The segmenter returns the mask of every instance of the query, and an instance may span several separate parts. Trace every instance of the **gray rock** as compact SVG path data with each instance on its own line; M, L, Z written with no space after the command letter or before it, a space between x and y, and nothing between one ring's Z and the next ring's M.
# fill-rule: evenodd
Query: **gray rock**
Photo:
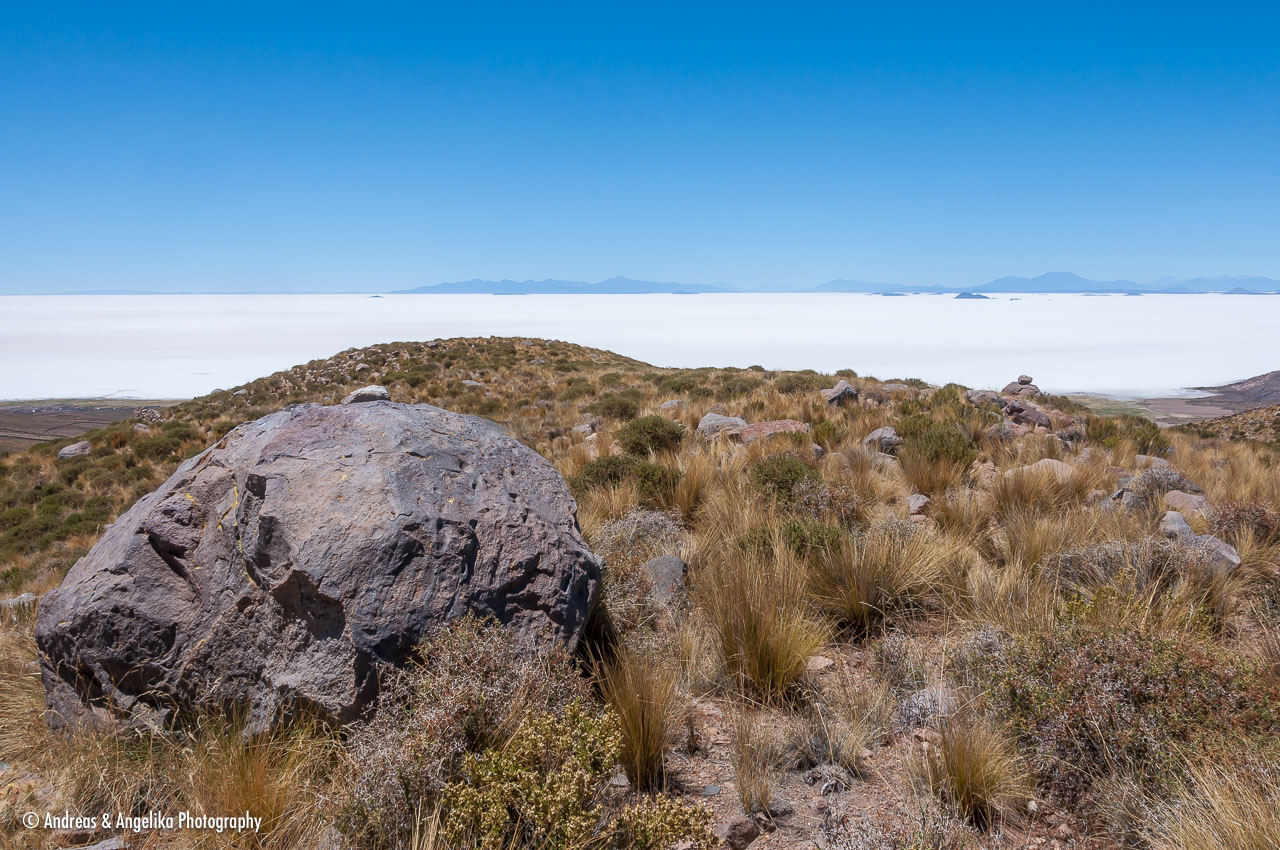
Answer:
M377 385L371 385L354 391L341 400L341 405L348 405L379 401L390 401L390 395L388 390L385 386Z
M920 514L931 501L929 497L922 494L910 494L907 499L908 512L912 515Z
M1187 539L1194 536L1193 531L1184 516L1177 511L1169 510L1164 515L1160 522L1159 530L1162 536L1169 539Z
M895 393L912 392L912 387L903 383L891 382L882 384L881 388L884 392Z
M62 448L58 453L58 459L65 459L89 455L92 451L92 446L89 441L80 441Z
M965 394L965 399L971 403L976 404L991 404L996 406L1002 408L1007 404L1006 400L999 394L993 391L985 390L968 390Z
M242 397L247 395L248 391L245 389L238 389L231 394L235 397Z
M831 389L823 389L821 393L827 405L832 406L840 406L857 402L859 398L858 392L847 380L841 379Z
M1137 454L1134 459L1136 464L1140 467L1145 468L1171 468L1172 464L1166 459L1161 457Z
M659 409L665 412L678 412L685 407L685 402L679 399L670 399L659 404Z
M696 431L701 438L708 439L720 436L724 432L747 426L746 420L736 417L729 417L714 413L708 413L700 419Z
M572 427L572 433L584 438L595 433L595 425L592 423L581 423Z
M485 385L481 382L475 380L467 379L461 382L463 386L475 388L479 388Z
M1017 382L1020 385L1026 386L1027 385L1032 385L1034 379L1030 376L1023 374L1018 377Z
M885 426L872 431L863 441L865 445L870 446L885 454L893 454L904 441L892 426Z
M1206 565L1224 576L1229 576L1242 565L1242 560L1238 552L1233 546L1210 534L1194 535L1190 542L1199 550L1199 554L1205 559Z
M1052 421L1048 414L1029 402L1011 399L1006 402L1003 412L1016 425L1039 426L1047 428L1052 428Z
M299 405L236 428L212 448L183 463L168 481L124 514L41 602L35 630L51 723L164 723L177 713L236 710L255 732L304 711L340 724L357 718L376 693L379 666L402 664L432 627L469 613L497 619L529 647L577 643L598 594L600 563L578 533L576 506L563 479L547 461L486 420L430 407L387 402L344 406Z
M673 602L683 598L685 591L685 579L687 572L687 564L680 557L673 555L666 555L653 558L643 564L642 569L648 578L655 597L667 602Z
M27 592L17 596L0 600L0 618L15 619L36 607L39 599L35 594Z
M1170 510L1177 511L1185 515L1196 515L1207 516L1209 507L1207 496L1199 494L1191 494L1178 490L1172 490L1165 493L1163 499L1164 505Z
M1031 382L1028 376L1022 374L1018 380L1005 386L1001 391L1001 396L1010 396L1018 398L1031 398L1041 394L1039 388Z

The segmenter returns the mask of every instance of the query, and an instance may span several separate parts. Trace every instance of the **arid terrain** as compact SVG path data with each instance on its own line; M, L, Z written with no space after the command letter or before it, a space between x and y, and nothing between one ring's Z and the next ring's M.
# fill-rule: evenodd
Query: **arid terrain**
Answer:
M500 848L819 847L825 850L950 850L954 848L1269 848L1280 842L1280 492L1274 429L1219 420L1163 430L1141 416L1100 416L1070 399L1042 394L1014 362L1000 394L897 377L738 369L661 369L605 351L533 339L491 338L395 343L354 350L86 433L84 453L59 459L69 437L0 455L0 810L0 839L15 850L89 845L118 838L131 848ZM183 460L235 437L234 428L302 402L335 405L366 385L384 386L390 399L486 417L556 467L575 498L582 537L602 562L598 603L575 653L531 653L501 627L465 617L432 633L357 720L333 726L304 717L260 731L232 706L151 724L49 727L34 635L38 605L122 512L161 486ZM260 833L25 829L24 812L178 812L262 817Z

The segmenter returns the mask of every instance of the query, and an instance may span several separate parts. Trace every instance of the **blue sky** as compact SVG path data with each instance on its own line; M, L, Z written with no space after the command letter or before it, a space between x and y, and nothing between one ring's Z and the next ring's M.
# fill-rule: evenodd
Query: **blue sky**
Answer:
M382 290L474 277L600 279L611 276L745 285L812 284L839 277L902 283L972 285L1000 276L1062 269L1097 278L1149 279L1165 275L1280 274L1280 15L1264 6L1025 3L999 4L733 4L328 5L163 4L9 4L0 24L0 293L117 289L229 291Z

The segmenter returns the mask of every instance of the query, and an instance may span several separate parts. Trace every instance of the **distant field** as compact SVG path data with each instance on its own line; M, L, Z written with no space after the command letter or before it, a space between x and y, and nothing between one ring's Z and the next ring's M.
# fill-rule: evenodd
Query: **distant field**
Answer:
M76 436L132 416L138 407L166 407L174 401L37 400L39 401L0 402L0 451L22 450L42 441Z

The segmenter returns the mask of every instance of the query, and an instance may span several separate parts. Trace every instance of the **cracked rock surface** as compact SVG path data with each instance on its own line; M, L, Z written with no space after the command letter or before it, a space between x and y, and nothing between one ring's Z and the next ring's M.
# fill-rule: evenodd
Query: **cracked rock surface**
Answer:
M353 720L376 694L378 666L403 664L430 627L470 612L506 623L529 648L578 641L596 599L601 565L579 534L574 500L554 467L492 422L423 405L375 401L356 405L299 405L238 427L209 449L183 463L159 489L135 503L40 603L36 634L51 723L165 723L192 711L236 711L254 732L304 711L336 724Z

